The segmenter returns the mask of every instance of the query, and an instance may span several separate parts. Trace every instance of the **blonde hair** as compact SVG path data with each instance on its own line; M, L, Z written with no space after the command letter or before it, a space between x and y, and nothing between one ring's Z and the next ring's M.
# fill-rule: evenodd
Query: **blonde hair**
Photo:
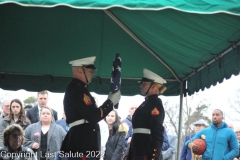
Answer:
M158 88L159 94L162 94L164 92L166 92L164 91L168 88L167 87L161 84L155 83L155 84L159 89Z

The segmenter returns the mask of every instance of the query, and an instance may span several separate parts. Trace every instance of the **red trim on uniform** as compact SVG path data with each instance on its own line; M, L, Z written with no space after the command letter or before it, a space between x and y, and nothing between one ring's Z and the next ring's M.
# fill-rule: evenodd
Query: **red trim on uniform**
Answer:
M86 160L86 155L83 155L82 160Z
M156 160L157 154L158 156L157 151L157 147L155 150L155 154L154 152L155 156L153 157L154 159L155 160Z
M157 107L153 107L155 108L151 111L151 115L153 116L156 116L160 114L160 112Z
M84 93L84 95L83 100L87 106L92 105L92 102L89 96Z

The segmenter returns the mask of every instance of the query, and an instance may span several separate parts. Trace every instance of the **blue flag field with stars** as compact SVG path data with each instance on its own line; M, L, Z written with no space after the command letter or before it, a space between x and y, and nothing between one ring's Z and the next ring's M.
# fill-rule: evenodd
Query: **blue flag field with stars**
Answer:
M112 93L114 93L121 89L121 58L119 53L117 53L114 60L113 59L112 71L111 76L110 89ZM116 109L118 109L118 104L117 104L113 107Z

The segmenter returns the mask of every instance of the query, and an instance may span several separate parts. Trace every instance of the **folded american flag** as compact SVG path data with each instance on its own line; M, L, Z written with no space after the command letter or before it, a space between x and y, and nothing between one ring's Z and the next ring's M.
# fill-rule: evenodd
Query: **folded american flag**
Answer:
M111 92L114 93L121 89L121 58L119 53L117 53L113 62L112 69L111 77L110 88ZM116 109L118 109L118 104L117 104L113 107Z

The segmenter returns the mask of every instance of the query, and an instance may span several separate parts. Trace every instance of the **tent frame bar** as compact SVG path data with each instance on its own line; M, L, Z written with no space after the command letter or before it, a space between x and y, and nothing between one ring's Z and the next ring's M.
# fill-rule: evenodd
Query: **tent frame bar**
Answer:
M222 57L229 53L233 50L237 48L239 45L240 47L240 40L237 42L232 44L231 46L221 53L218 54L213 57L215 58L212 58L209 62L205 63L199 68L195 70L191 73L183 78L183 81L186 80L191 77L198 72L202 70L210 65Z
M152 50L142 41L127 27L109 10L104 10L105 13L118 25L129 35L138 43L150 53L157 59L171 72L178 82L181 82L180 78L177 75L173 69L162 59Z

